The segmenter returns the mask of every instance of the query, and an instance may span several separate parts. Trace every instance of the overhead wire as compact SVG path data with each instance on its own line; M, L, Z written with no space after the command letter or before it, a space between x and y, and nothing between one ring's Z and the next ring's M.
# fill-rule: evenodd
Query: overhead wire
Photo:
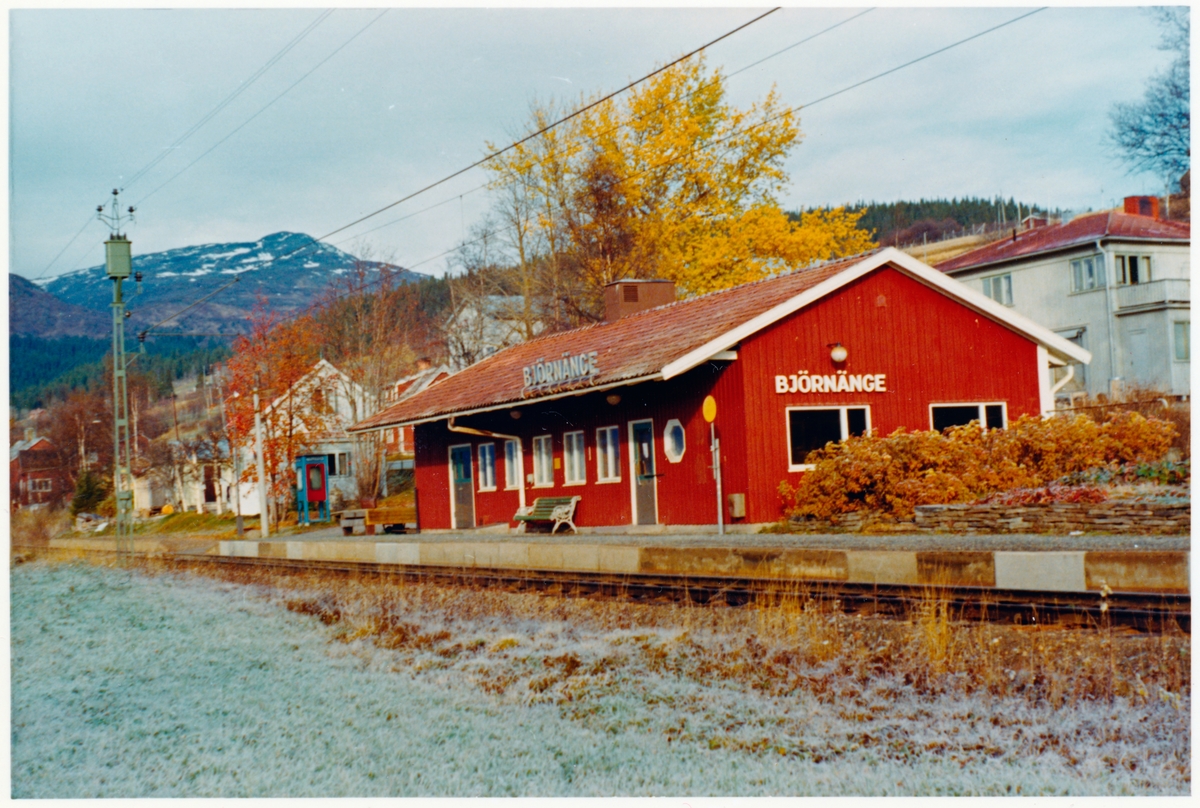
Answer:
M937 49L921 56L825 95L813 101L789 107L759 122L738 128L723 137L700 146L695 147L685 154L653 165L629 175L630 179L640 176L656 169L667 166L698 153L727 142L735 137L771 123L800 110L810 108L815 105L867 84L968 42L1008 26L1044 10L1049 7L1040 7Z
M633 178L679 161L696 153L719 145L735 137L772 122L801 109L805 109L913 65L985 35L1013 24L1048 8L1041 7L971 35L889 69L825 95L813 101L793 106L760 122L739 128L724 137L693 149L685 155L650 166L629 176ZM404 268L414 267L452 253L464 245L460 245L421 262ZM491 234L486 235L469 243L474 243Z
M334 9L327 9L281 49L253 74L241 82L237 88L158 155L136 172L124 185L122 190L129 187L197 132L210 120L263 75L332 14ZM46 276L53 266L94 220L90 215L81 228L46 267L34 280L38 280Z
M326 9L302 31L269 59L266 63L241 83L238 87L178 138L132 176L123 186L122 190L128 189L144 175L179 147L260 78L289 52L334 13L334 9Z
M532 133L498 150L492 152L479 160L397 200L313 240L318 243L329 237L352 227L398 205L445 183L545 133L643 82L759 21L781 8L775 7L632 82L600 98L585 105Z
M386 14L391 9L385 9L345 41L341 45L243 122L219 141L189 163L185 167L141 198L135 205L139 205L176 179L246 126L281 99L313 73L329 61Z
M635 117L640 120L655 114L659 114L671 107L683 102L723 79L731 78L812 40L832 31L876 9L872 7L851 16L787 46L769 55L730 73L723 77L715 78L704 83L681 98L673 98L660 104L656 108L639 113ZM426 212L448 202L487 188L491 183L484 183L458 195L415 212L359 233L354 236L331 243L336 245L346 243L355 239ZM628 124L623 122L596 133L596 137L602 137ZM554 155L558 151L551 149L550 154Z

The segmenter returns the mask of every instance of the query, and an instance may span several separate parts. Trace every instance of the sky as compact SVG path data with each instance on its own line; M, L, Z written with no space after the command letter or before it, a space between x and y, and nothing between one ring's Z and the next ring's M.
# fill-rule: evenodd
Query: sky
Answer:
M137 221L126 229L136 255L196 244L254 240L283 229L320 237L469 165L484 155L487 143L506 144L521 134L531 103L609 92L751 20L767 8L434 8L236 9L12 10L9 14L9 87L10 269L36 281L102 262L106 226L95 220L95 208L121 187L121 206L136 205ZM1002 194L1046 206L1078 211L1113 206L1125 195L1163 192L1162 177L1129 174L1104 141L1112 104L1139 100L1147 79L1170 63L1172 54L1158 50L1159 29L1145 8L1050 8L904 69L798 111L803 138L788 157L784 207ZM1026 13L1030 8L897 8L882 6L729 79L729 101L745 108L775 88L786 105L802 105ZM477 168L327 240L344 249L434 274L447 272L449 252L489 210L484 171ZM865 7L784 8L707 49L708 65L733 72L860 13ZM240 87L243 91L196 130L195 126Z

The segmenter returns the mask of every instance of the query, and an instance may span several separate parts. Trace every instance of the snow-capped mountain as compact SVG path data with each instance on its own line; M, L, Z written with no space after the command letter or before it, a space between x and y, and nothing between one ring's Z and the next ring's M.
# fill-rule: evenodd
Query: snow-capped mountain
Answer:
M246 331L245 319L261 296L272 309L282 313L304 310L338 280L347 281L360 262L372 278L386 265L357 259L352 255L300 233L278 232L255 242L211 244L181 248L138 256L136 239L133 245L133 270L143 274L142 293L137 295L132 280L124 285L126 303L131 313L132 328L151 326L238 278L236 283L195 308L155 330L232 334ZM109 312L112 299L112 284L101 265L60 276L46 283L43 288L61 300L95 311ZM422 278L421 274L393 267L397 280L409 282Z

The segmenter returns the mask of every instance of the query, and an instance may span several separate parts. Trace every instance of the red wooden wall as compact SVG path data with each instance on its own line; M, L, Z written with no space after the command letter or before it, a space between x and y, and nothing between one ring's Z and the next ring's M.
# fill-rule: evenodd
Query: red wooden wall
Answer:
M1039 373L1036 344L891 268L883 268L744 340L733 362L707 363L673 380L574 396L519 408L522 416L514 420L507 410L459 419L459 425L520 436L524 452L524 475L533 472L532 438L552 434L555 457L562 461L564 432L584 430L588 457L586 485L563 485L564 469L556 468L553 488L525 486L528 505L538 496L583 495L575 517L580 526L628 525L632 520L628 421L649 418L654 420L659 524L715 524L715 485L710 468L709 427L700 413L703 398L711 392L718 404L716 423L721 440L724 493L746 493L747 523L772 522L782 515L778 486L784 478L796 483L801 475L788 472L787 406L868 405L873 431L885 435L902 426L910 430L930 429L929 403L1006 402L1008 419L1039 411ZM510 521L518 506L517 491L504 491L503 440L449 432L444 422L416 426L416 477L422 528L451 528L448 446L470 443L478 483L478 444L495 442L497 492L475 492L476 522L481 525ZM887 374L886 393L776 393L774 378L805 370L812 374ZM619 425L622 441L620 483L597 483L595 453L596 427ZM683 422L687 448L680 463L669 463L663 449L663 431L671 417ZM848 360L835 367L828 346L838 341L848 349ZM605 400L613 392L622 397L615 407Z

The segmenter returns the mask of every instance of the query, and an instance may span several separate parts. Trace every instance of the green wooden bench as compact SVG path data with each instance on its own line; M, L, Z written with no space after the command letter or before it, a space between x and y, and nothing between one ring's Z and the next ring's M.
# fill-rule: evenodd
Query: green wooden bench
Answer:
M554 534L561 525L569 525L574 534L578 532L573 522L574 512L577 504L581 499L579 495L568 497L542 497L535 499L533 505L519 509L513 520L520 522L522 531L531 523L554 523L549 533Z

